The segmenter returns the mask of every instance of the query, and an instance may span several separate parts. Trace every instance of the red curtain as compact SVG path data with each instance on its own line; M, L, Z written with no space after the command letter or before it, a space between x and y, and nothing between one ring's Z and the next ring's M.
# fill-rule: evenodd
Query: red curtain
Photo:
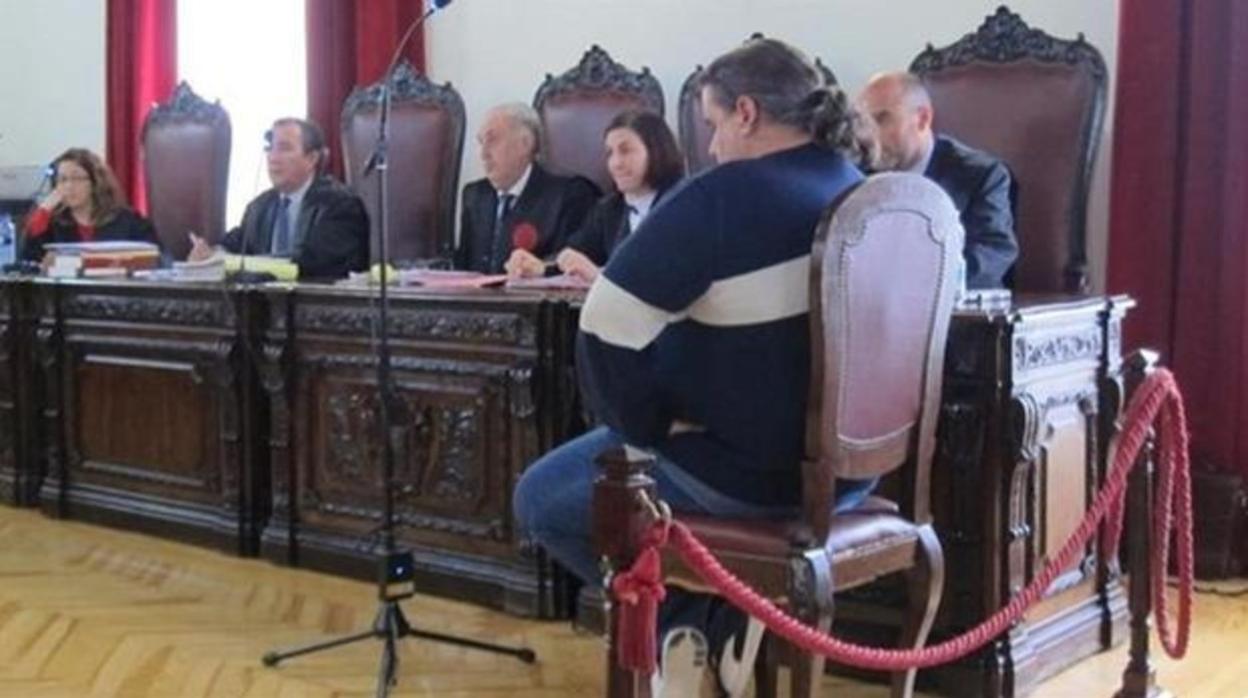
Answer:
M1198 467L1248 475L1248 268L1248 4L1240 0L1122 0L1121 7L1108 285L1111 291L1127 291L1140 302L1126 326L1126 345L1159 348L1183 385L1193 435L1192 451Z
M146 194L143 173L140 138L143 121L152 104L168 98L176 82L176 0L107 0L107 91L106 158L136 210L146 213Z
M309 117L324 129L331 149L331 171L341 177L340 113L345 100L355 86L373 83L380 79L404 31L424 10L422 0L368 0L364 2L344 2L340 0L306 0L308 105ZM404 54L417 70L423 72L425 68L423 30L418 30Z

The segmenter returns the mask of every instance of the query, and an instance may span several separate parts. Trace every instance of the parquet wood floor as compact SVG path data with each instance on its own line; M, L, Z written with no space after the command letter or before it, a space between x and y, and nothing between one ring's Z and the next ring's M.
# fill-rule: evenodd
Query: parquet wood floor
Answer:
M203 696L259 698L352 698L372 695L379 644L364 643L290 661L277 669L262 668L258 658L267 650L357 630L370 623L375 608L370 585L233 557L198 548L79 523L52 521L35 512L0 507L0 696L7 698L197 698ZM421 597L404 604L411 621L430 629L534 647L541 660L532 668L509 659L415 640L403 644L400 684L394 696L444 696L452 698L556 698L600 695L601 642L576 634L564 623L528 622L472 606ZM1186 696L1241 698L1248 696L1248 599L1200 598L1192 657L1183 663L1158 662L1164 684ZM1124 662L1124 652L1113 652L1085 663L1041 687L1037 696L1111 696ZM878 698L888 694L883 687L858 685L828 678L824 694L851 698Z

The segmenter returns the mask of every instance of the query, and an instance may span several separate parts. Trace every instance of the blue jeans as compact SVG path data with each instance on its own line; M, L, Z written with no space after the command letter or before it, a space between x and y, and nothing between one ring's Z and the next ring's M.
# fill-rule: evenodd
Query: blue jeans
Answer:
M593 483L598 471L594 459L608 449L623 445L623 438L606 427L598 427L554 449L532 464L517 483L513 499L514 512L521 531L543 546L550 555L588 584L599 585L602 579L591 538L591 511ZM657 456L657 462L650 474L656 482L657 495L676 512L704 514L735 518L788 518L800 513L796 507L765 507L730 497L710 488L661 456ZM859 504L874 486L874 481L856 482L844 481L838 486L837 511L843 511Z

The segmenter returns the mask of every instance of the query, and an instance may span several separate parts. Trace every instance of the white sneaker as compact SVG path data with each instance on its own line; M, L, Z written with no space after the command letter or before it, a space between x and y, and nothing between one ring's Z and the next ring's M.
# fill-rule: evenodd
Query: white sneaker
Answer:
M663 641L660 670L652 677L651 692L653 698L698 698L704 673L707 664L708 644L703 633L694 627L681 626L669 630Z
M730 636L724 645L719 662L718 674L721 688L729 698L740 698L744 695L753 671L755 661L765 630L763 623L753 617L749 617L740 657L734 656L736 635Z

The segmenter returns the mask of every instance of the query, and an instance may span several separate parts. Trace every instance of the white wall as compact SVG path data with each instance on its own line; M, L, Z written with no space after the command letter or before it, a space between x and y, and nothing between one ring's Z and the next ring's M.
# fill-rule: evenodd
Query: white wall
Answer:
M598 43L617 60L634 69L648 65L666 90L668 122L675 126L676 101L681 84L696 64L703 64L756 31L791 42L824 59L847 89L855 93L870 75L879 70L905 68L928 41L942 46L975 29L1001 0L459 0L429 23L429 76L437 82L451 81L463 95L468 111L468 135L463 172L464 182L482 175L472 138L484 109L503 101L529 101L545 75L571 68L591 44ZM1117 52L1117 0L1010 0L1009 5L1029 23L1059 37L1073 37L1081 31L1104 54L1112 75ZM1103 279L1107 223L1109 139L1113 123L1107 123L1091 198L1089 216L1094 281L1099 289Z
M272 185L266 173L263 135L276 118L305 115L307 111L306 33L298 31L275 33L273 27L305 27L305 0L178 0L178 80L186 80L199 95L209 101L220 101L230 116L232 135L226 221L227 229L239 224L249 201Z
M45 164L69 146L83 146L103 154L105 145L105 0L0 0L0 166Z

